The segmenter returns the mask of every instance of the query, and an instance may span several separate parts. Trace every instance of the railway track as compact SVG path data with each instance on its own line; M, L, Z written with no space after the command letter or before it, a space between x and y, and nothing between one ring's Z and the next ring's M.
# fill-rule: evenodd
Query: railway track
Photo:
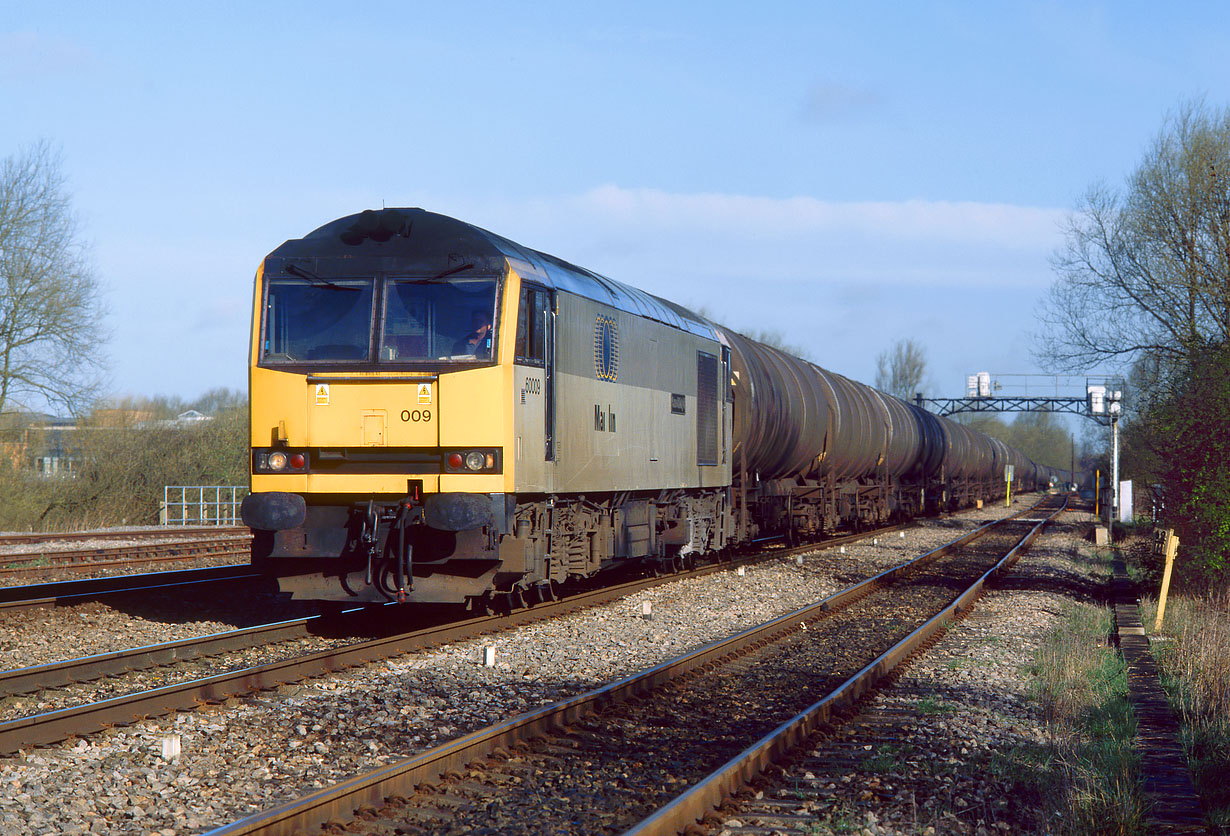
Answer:
M104 596L157 591L180 586L189 587L200 584L259 580L263 576L253 571L249 564L240 564L138 574L116 575L94 578L16 586L0 587L0 612L34 608L71 605Z
M876 576L813 605L599 689L529 713L211 832L216 835L299 833L355 816L346 832L461 833L479 829L491 833L677 833L706 814L735 789L827 721L835 710L864 694L897 663L934 636L953 615L967 608L991 575L1004 570L1040 531L1046 520L1033 517L986 525L905 565ZM921 607L935 614L928 618L915 615Z
M376 616L357 610L332 618L312 617L59 662L0 673L0 700L8 698L9 710L0 712L0 755L149 717L168 714L331 673L416 650L464 640L615 601L636 592L687 577L698 577L765 560L882 537L901 527L895 526L804 546L785 548L672 574L640 578L509 613L431 624L408 632L395 629L405 610L389 607ZM292 654L258 664L221 662L213 667L227 667L227 672L204 676L168 673L160 678L180 680L160 687L124 690L121 679L135 672L324 636L341 637L361 634L378 636L367 641L347 642L316 652ZM44 707L36 714L22 714L18 695L40 692ZM69 688L57 697L54 690L96 682L98 686Z
M253 571L248 563L229 566L217 566L194 569L110 576L69 581L60 581L8 587L0 586L0 611L69 605L107 595L154 591L182 585L187 587L192 584L259 580L263 576ZM896 525L861 534L831 538L820 543L797 547L790 553L838 546L874 536L883 536L904 527ZM772 552L772 557L789 552ZM247 556L247 551L240 551L239 556ZM91 564L91 569L100 564Z
M184 526L155 529L121 530L89 530L66 532L33 532L0 534L0 547L15 545L37 544L55 542L72 542L117 539L160 539L208 536L236 536L246 534L250 531L246 526Z
M327 616L317 615L197 637L0 672L0 699L95 681L108 677L120 677L130 673L257 647L267 647L286 642L331 634L341 636L377 631L390 622L369 610L355 609Z
M209 558L248 557L250 553L251 534L236 534L206 539L184 540L62 550L43 550L11 553L0 555L0 575L35 575L58 571L76 572Z

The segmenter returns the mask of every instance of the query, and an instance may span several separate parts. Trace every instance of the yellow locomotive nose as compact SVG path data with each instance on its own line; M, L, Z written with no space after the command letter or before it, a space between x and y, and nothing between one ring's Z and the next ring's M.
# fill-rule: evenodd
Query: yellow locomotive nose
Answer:
M305 485L310 492L345 492L356 491L405 494L407 474L424 480L424 490L438 491L440 434L439 429L439 384L433 375L392 380L364 378L343 380L340 376L313 375L308 377L305 416L305 445L313 450L314 465Z
M267 258L257 276L250 372L252 421L252 494L244 506L244 518L255 531L253 559L299 597L342 600L463 601L489 590L501 539L512 527L506 499L514 489L503 451L510 446L507 404L512 383L513 332L502 328L502 311L514 309L519 287L504 258L469 261L436 249L436 242L452 240L427 228L438 220L395 211L360 215L285 244Z
M425 448L439 445L437 381L432 377L382 382L376 386L372 380L334 379L321 375L307 378L307 445L314 447L410 447Z

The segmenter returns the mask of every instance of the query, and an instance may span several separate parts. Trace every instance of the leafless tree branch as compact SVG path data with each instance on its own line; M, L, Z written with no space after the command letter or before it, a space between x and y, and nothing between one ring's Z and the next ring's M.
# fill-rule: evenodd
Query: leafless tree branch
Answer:
M1057 276L1042 312L1038 360L1054 370L1088 369L1107 363L1131 363L1150 355L1164 365L1180 360L1201 347L1230 341L1230 108L1212 112L1201 103L1189 103L1173 114L1120 193L1100 184L1089 189L1065 227L1065 245L1051 260Z
M909 338L898 340L890 350L883 352L877 356L876 388L904 400L912 400L916 393L920 391L923 379L926 373L926 361L925 352L921 345Z
M0 162L0 412L10 409L64 408L75 413L95 395L105 363L100 351L106 339L100 286L93 272L86 246L81 240L57 154L47 142L40 142Z

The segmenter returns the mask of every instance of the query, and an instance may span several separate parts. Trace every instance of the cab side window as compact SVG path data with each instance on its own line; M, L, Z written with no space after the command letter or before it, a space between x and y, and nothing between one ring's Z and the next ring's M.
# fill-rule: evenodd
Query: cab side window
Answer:
M546 344L547 314L549 310L549 296L547 290L531 285L522 285L518 310L518 321L515 350L516 362L520 364L544 365L546 358Z

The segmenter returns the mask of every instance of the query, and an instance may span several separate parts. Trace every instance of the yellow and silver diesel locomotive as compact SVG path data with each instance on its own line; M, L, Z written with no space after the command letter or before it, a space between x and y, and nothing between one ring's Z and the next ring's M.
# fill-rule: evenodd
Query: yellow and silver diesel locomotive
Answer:
M416 209L390 209L344 218L281 246L266 258L257 276L250 370L252 457L251 492L242 515L254 532L253 563L281 577L282 587L298 597L363 601L465 602L496 595L545 597L570 578L590 576L617 559L710 552L726 546L730 466L729 355L710 325L680 308L459 221Z
M1051 472L998 441L712 323L683 308L452 218L416 209L384 209L345 217L279 247L265 259L256 277L250 368L252 476L242 518L254 531L253 562L296 596L318 600L448 602L508 607L553 596L562 584L631 560L677 566L765 533L809 537L837 527L875 523L1004 496L1006 465L1014 465L1013 493L1045 483Z

